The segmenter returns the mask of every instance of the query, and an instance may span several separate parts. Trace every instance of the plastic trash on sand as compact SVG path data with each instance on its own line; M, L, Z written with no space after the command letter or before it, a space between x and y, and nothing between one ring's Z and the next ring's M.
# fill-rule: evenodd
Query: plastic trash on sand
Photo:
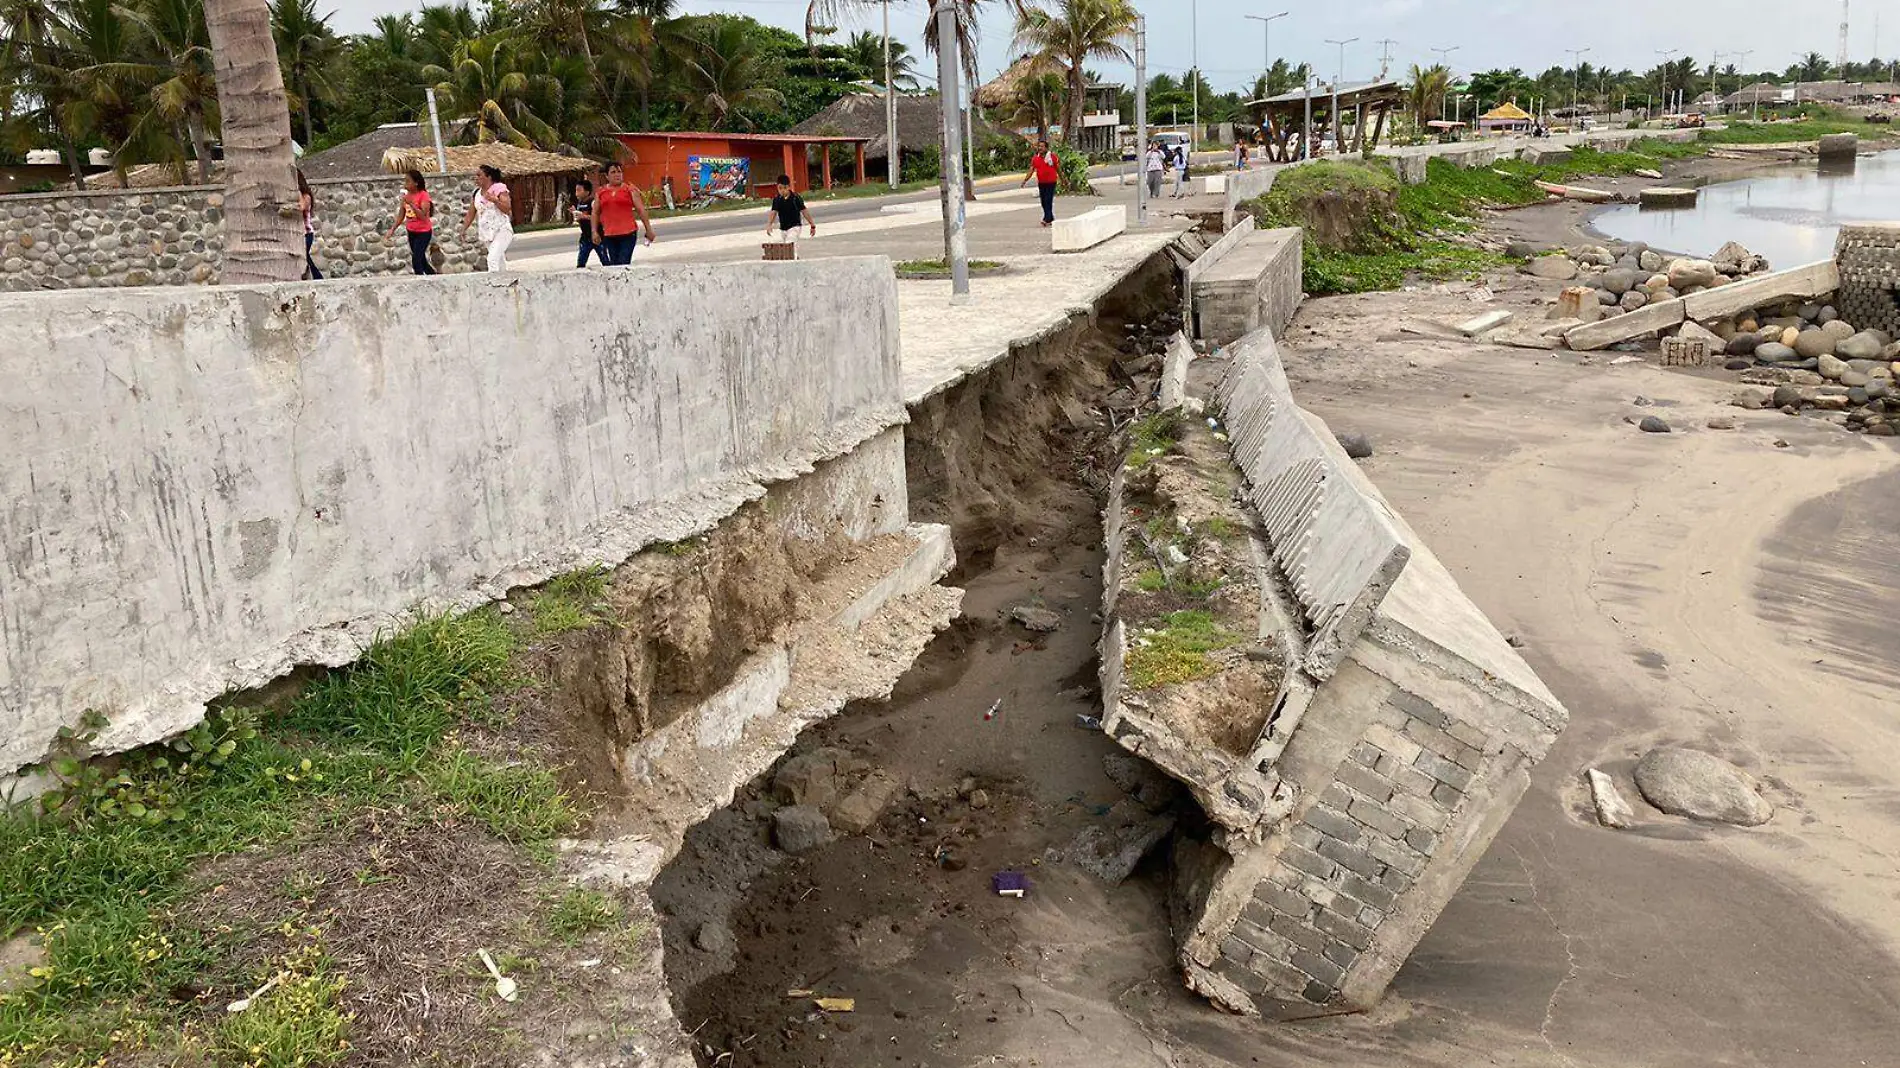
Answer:
M1006 871L993 874L992 885L995 893L1001 896L1020 898L1026 896L1029 888L1029 881L1026 875L1019 872Z

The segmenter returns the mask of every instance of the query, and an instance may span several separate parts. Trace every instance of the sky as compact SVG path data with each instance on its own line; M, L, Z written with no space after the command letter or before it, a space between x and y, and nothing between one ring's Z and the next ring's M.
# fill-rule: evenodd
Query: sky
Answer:
M1343 73L1347 82L1377 77L1388 38L1393 73L1437 61L1436 48L1450 49L1449 64L1459 73L1517 66L1534 75L1551 66L1571 66L1570 49L1590 49L1582 58L1596 65L1645 70L1660 62L1660 51L1696 56L1705 67L1714 54L1754 50L1747 56L1725 55L1722 60L1748 71L1786 68L1808 51L1836 56L1842 5L1838 0L1677 0L1603 16L1604 4L1518 0L1135 0L1148 21L1150 72L1181 75L1198 60L1210 85L1217 91L1243 88L1259 73L1265 53L1262 25L1245 17L1290 12L1271 26L1273 56L1312 64L1317 77L1329 80L1341 66L1341 47L1327 42L1360 38L1344 48ZM1900 53L1900 5L1861 0L1850 31L1850 54L1857 60ZM736 12L802 33L806 0L681 0L682 13ZM420 7L420 0L320 0L319 8L336 12L332 24L340 32L364 32L376 15ZM987 80L1010 62L1008 24L998 3L984 28L980 67ZM926 0L892 0L893 33L921 48L921 28L928 9ZM1127 66L1106 62L1090 66L1113 80L1130 80ZM882 25L874 8L844 25L845 30ZM1876 29L1875 6L1887 8L1885 24Z

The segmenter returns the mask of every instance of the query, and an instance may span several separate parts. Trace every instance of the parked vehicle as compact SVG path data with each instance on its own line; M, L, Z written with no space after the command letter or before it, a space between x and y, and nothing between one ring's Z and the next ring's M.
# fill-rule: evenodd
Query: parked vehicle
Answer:
M1886 125L1892 123L1892 117L1884 113L1874 113L1866 116L1864 121L1870 124L1877 124Z

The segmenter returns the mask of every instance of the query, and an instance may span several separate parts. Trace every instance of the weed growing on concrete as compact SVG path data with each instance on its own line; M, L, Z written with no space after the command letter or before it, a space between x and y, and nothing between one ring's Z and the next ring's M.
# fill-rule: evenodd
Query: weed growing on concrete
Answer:
M612 898L598 891L584 888L570 888L545 906L543 925L551 937L565 945L577 944L587 935L614 927L620 921L620 908Z
M1156 412L1134 423L1129 432L1131 441L1126 466L1129 470L1136 470L1172 451L1178 444L1180 432L1178 412Z
M1207 654L1245 644L1245 637L1220 626L1209 612L1198 610L1172 612L1158 627L1144 629L1132 637L1124 664L1124 677L1134 690L1147 690L1195 681L1213 676L1220 670Z
M543 637L589 628L605 620L607 616L605 597L608 570L601 567L591 567L565 573L550 581L534 595L530 609L535 635Z

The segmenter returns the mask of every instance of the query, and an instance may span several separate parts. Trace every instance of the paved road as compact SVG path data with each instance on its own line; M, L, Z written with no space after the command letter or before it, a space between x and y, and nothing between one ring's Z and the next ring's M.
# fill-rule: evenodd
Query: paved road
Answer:
M755 208L714 212L656 220L656 233L661 241L748 233L764 229L766 206L762 201ZM814 214L819 218L821 230L831 223L880 217L886 206L910 203L934 203L939 199L936 189L905 193L813 202ZM526 258L571 249L577 244L578 233L573 227L519 234L510 250L510 258ZM1017 188L1021 179L1007 176L978 182L978 200ZM1132 169L1133 164L1106 164L1091 168L1091 178L1112 178ZM1228 153L1201 153L1195 161L1199 173L1206 174L1211 165L1226 158Z

